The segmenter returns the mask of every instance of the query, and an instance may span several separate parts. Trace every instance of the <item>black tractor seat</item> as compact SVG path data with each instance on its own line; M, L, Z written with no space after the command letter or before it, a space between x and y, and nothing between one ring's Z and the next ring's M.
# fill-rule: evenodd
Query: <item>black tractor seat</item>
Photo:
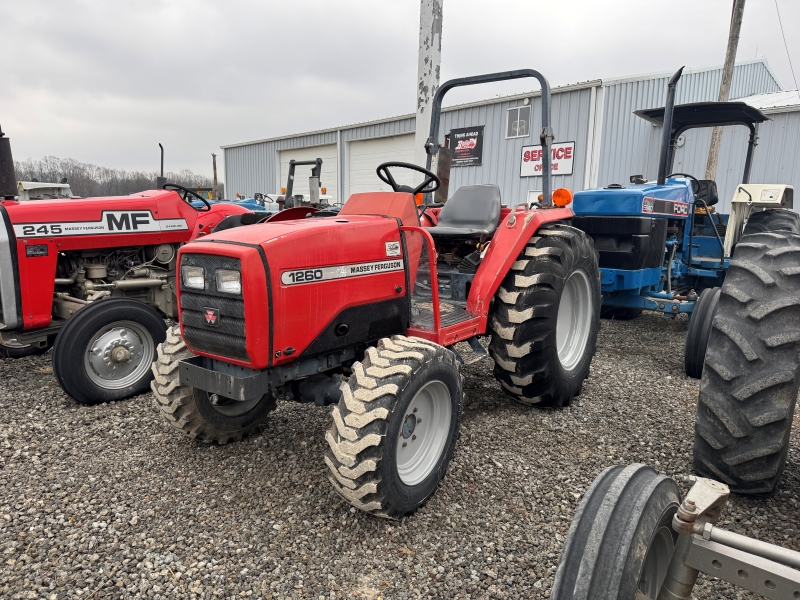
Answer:
M489 236L497 229L500 220L501 206L501 199L499 186L493 185L472 185L460 187L441 209L438 224L428 230L433 237L448 238L479 238L483 235Z

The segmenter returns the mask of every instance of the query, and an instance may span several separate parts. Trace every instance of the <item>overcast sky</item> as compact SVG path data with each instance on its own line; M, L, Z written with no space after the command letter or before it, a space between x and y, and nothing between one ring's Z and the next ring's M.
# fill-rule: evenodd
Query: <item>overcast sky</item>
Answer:
M15 160L53 155L115 168L157 170L159 141L165 145L167 170L187 169L211 175L211 152L222 153L218 146L414 112L419 16L419 0L7 0L0 3L0 125L11 139ZM723 63L732 0L444 0L442 79L525 67L540 69L554 86L592 79L674 70L680 66L699 67ZM795 88L780 32L774 0L747 0L738 59L765 56L785 89ZM778 0L795 72L800 76L800 0ZM448 103L531 89L530 84L517 82L449 93Z

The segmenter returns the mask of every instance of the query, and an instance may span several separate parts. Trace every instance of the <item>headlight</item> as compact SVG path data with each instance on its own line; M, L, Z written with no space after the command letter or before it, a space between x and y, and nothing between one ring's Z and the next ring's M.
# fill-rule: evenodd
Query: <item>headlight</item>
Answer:
M183 287L191 289L198 289L203 290L205 286L205 275L203 267L187 266L183 266L181 270L182 275Z
M224 293L237 294L241 294L241 275L239 271L227 270L216 270L216 280L217 290Z

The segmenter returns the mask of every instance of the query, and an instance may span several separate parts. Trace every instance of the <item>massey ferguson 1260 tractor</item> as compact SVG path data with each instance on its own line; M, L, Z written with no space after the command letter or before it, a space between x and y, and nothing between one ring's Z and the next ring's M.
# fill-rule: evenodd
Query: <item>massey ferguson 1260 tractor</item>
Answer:
M46 352L53 344L53 370L63 389L80 403L91 404L130 397L148 389L156 346L165 339L165 317L176 317L174 272L178 246L210 231L228 216L249 212L232 205L204 205L202 209L195 209L185 201L195 193L168 183L163 190L153 190L122 197L96 198L64 198L19 202L9 139L0 134L0 355L13 358Z
M178 252L180 328L170 331L154 365L153 389L160 409L174 427L199 440L223 443L240 438L262 422L278 399L334 405L324 460L330 470L329 479L341 497L363 511L395 519L414 511L434 492L453 454L464 408L460 361L487 355L478 338L491 336L489 348L502 389L519 402L562 407L580 392L594 354L599 322L600 288L596 255L589 236L570 226L569 191L550 192L550 162L544 158L542 206L503 206L497 185L462 186L444 205L415 204L415 193L432 193L441 183L430 169L430 158L437 150L441 104L444 94L453 87L534 76L542 85L542 145L552 144L548 80L534 70L522 70L446 81L438 90L432 106L428 169L401 163L382 163L377 174L395 191L352 194L338 215L260 224L213 234L185 246ZM414 169L425 177L415 189L397 184L392 168ZM455 350L460 341L473 351Z

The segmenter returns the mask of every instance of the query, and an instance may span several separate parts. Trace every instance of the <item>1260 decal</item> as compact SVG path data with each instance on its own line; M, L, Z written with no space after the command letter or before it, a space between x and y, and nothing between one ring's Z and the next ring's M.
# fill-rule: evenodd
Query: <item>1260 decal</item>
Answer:
M402 271L404 267L404 261L400 259L327 267L319 267L286 271L281 274L281 282L285 285L292 285L338 279L397 271Z

